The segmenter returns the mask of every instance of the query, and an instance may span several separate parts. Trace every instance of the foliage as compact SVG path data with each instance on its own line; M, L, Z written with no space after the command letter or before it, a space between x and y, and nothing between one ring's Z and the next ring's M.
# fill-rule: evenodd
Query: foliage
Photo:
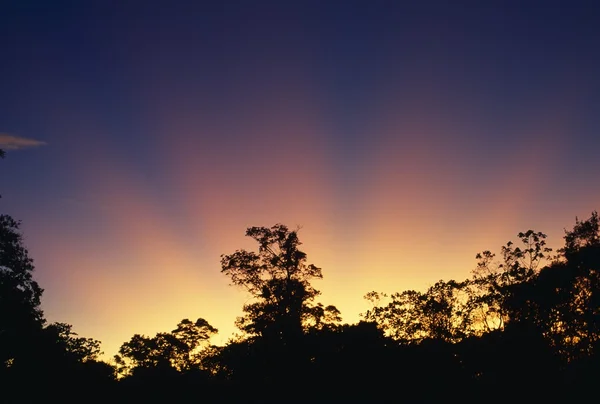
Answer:
M600 222L595 211L588 220L577 220L572 230L565 231L565 245L551 258L545 234L531 230L518 234L519 242L503 245L498 258L490 250L479 253L472 277L461 282L440 280L425 291L409 290L389 295L372 291L365 296L373 305L358 324L340 324L341 316L336 307L316 302L319 293L310 282L323 277L320 269L308 263L296 232L282 225L249 228L246 234L259 243L258 252L242 250L221 257L222 272L236 285L246 288L254 300L244 306L245 315L236 322L243 334L218 347L209 345L209 339L218 331L205 320L182 320L173 331L149 337L138 334L122 345L115 359L122 380L114 381L115 368L99 360L100 341L78 336L67 323L45 325L39 303L42 291L32 278L33 265L23 244L18 222L1 215L0 318L0 349L5 363L0 372L4 385L2 402L21 402L25 393L17 386L27 382L39 391L29 396L31 402L79 402L88 399L74 393L74 386L103 395L106 402L190 402L200 399L206 402L241 402L324 401L382 401L391 397L406 402L443 402L458 385L472 397L462 397L465 402L478 402L498 388L518 401L581 401L596 390L594 376L600 372ZM414 388L425 381L436 388L425 389Z
M518 285L532 280L543 264L549 259L549 255L552 250L546 246L546 234L531 230L517 234L521 244L516 247L511 241L501 248L501 262L495 261L495 255L487 250L477 254L476 258L478 262L470 284L470 303L472 307L474 332L489 332L496 329L503 329L510 316L511 309L509 305L513 291ZM514 305L511 314L517 315Z
M0 365L17 360L19 355L23 355L28 343L39 333L44 323L43 315L40 305L42 290L32 276L34 269L33 261L23 243L23 237L20 231L20 223L7 215L0 215Z
M450 342L457 342L469 335L501 329L512 316L516 317L524 315L518 311L523 307L515 304L514 294L517 287L534 279L541 265L548 259L551 249L546 246L546 234L530 230L518 234L521 246L515 246L511 241L501 248L502 262L495 261L495 254L487 251L477 254L478 266L473 272L473 279L462 282L451 280L447 282L441 280L431 287L424 293L412 290L392 294L388 303L383 302L389 297L384 293L371 292L364 297L372 303L373 307L362 316L367 320L377 322L386 334L401 342L408 343L420 342L426 339L438 339Z
M521 320L537 327L559 354L568 361L590 356L597 351L600 338L600 229L597 212L593 212L589 219L582 221L576 219L576 223L572 230L565 231L565 246L559 250L559 256L552 264L542 269L537 277L523 284L516 295L513 303L514 311L521 315Z
M403 343L411 343L420 342L426 339L440 339L446 341L455 341L464 337L469 324L468 307L465 303L464 292L465 283L458 283L453 280L446 282L440 280L424 293L412 290L399 293L395 293L390 296L391 301L384 306L381 302L389 296L383 293L371 292L365 296L373 305L372 309L363 314L364 320L376 322L385 332L389 336Z
M173 368L181 372L190 370L199 365L203 356L202 349L207 347L210 338L219 331L213 327L205 320L200 318L194 322L184 318L171 333L157 333L155 337L151 338L142 335L136 334L127 342L122 345L115 359L120 375L128 375L137 369L150 368Z
M81 362L96 361L101 354L100 341L91 338L79 337L78 334L73 332L71 325L64 323L52 323L46 327L45 331L51 335L57 345L61 347L64 352L75 360Z
M592 247L596 247L600 245L600 219L597 211L593 211L588 219L584 221L580 221L576 216L576 222L572 230L570 231L565 230L565 245L561 252L565 255L565 259L585 248Z
M339 321L339 311L333 306L323 307L319 304L315 305L313 300L321 293L312 287L310 281L323 278L321 269L312 264L307 264L305 253L298 248L301 244L296 231L292 231L282 224L276 224L270 228L262 227L252 227L247 229L246 235L254 239L259 245L258 253L244 250L237 250L233 254L221 256L222 273L230 277L234 285L242 286L257 300L244 306L245 316L238 319L237 324L242 331L251 336L260 336L274 342L288 343L299 338L308 327L313 326L319 327Z

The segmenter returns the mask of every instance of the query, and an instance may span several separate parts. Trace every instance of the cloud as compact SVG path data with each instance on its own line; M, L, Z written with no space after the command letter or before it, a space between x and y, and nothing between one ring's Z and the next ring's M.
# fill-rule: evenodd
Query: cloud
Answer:
M9 150L14 150L40 146L44 145L47 143L38 140L30 139L9 134L5 133L0 133L0 149Z

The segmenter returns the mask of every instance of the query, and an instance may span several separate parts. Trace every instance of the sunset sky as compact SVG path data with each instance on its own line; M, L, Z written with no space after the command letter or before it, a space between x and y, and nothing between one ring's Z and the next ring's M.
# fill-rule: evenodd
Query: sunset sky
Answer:
M362 296L372 290L388 292L425 288L440 279L466 279L475 265L476 252L495 249L529 228L548 233L550 245L560 246L563 230L600 207L600 4L596 1L204 1L12 1L0 2L0 148L7 149L7 158L0 162L0 210L22 220L25 240L36 265L35 277L44 289L43 308L48 320L70 323L79 334L101 340L108 357L135 333L150 335L174 329L180 319L202 317L221 330L214 343L224 343L235 330L233 323L250 297L220 273L219 255L255 246L244 234L246 227L279 224L302 228L299 235L310 262L322 268L325 279L315 283L324 304L336 304L346 322L356 322L368 307Z

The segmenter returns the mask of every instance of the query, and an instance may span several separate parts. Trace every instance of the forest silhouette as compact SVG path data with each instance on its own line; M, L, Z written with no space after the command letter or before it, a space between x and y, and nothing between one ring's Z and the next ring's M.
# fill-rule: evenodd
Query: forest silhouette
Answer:
M250 293L253 299L243 307L243 315L235 321L240 333L223 346L212 345L209 339L219 331L202 318L181 320L172 331L149 336L137 334L124 342L111 364L100 359L100 341L75 335L70 324L46 322L40 300L43 290L33 278L34 267L20 230L20 222L7 215L0 215L0 403L78 402L130 403L135 402L335 402L339 401L424 403L458 401L473 403L535 400L548 402L577 401L596 397L595 377L600 369L600 223L597 211L584 221L576 218L573 228L565 231L563 247L554 252L546 246L546 234L530 230L518 234L517 241L504 244L497 255L487 250L476 255L477 266L468 280L440 280L425 291L409 290L388 295L374 291L364 297L372 304L357 324L342 324L340 311L333 305L322 303L312 282L323 277L321 268L309 263L296 231L280 223L270 227L250 227L245 234L256 242L256 251L239 250L221 256L221 271L233 285Z

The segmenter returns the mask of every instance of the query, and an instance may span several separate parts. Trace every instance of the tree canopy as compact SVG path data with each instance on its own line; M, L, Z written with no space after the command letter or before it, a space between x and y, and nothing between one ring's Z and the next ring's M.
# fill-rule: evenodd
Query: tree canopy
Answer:
M246 230L246 236L253 238L258 244L258 252L237 249L233 254L221 256L222 273L230 277L234 285L242 286L254 297L255 301L244 306L245 317L239 318L237 324L240 329L250 335L258 335L269 340L287 343L300 337L309 325L320 326L324 323L337 322L341 313L333 306L325 306L315 303L315 298L321 293L312 286L311 281L322 278L321 268L307 262L307 254L299 249L301 244L296 230L292 231L286 225L276 224L270 228L264 227L252 227Z
M40 306L42 290L32 276L34 269L33 261L23 243L23 237L20 231L20 223L7 215L0 215L0 363L15 363L27 348L28 343L42 327L44 323L43 313Z
M219 331L210 325L206 320L200 318L193 322L188 319L183 319L171 333L158 333L152 338L136 334L127 342L122 345L115 360L122 375L127 375L139 369L160 368L171 368L180 371L188 371L201 364L202 353L200 348L207 348L209 339Z
M0 349L3 360L0 374L8 387L2 395L5 402L21 402L23 393L16 387L21 383L35 384L40 392L30 395L34 401L82 401L73 391L76 385L99 393L106 402L186 402L202 398L206 402L239 402L334 401L338 400L379 401L394 397L409 402L439 402L460 397L463 402L476 402L501 386L503 400L581 400L595 391L595 376L600 368L600 222L596 211L587 220L576 219L573 229L565 230L564 245L553 256L543 233L530 230L516 234L519 241L506 243L497 255L488 250L478 253L471 277L462 281L439 280L423 291L407 290L391 294L372 291L365 296L372 304L358 324L341 324L341 315L337 308L317 301L320 293L312 284L323 277L321 268L309 263L296 231L280 223L270 227L250 227L245 233L259 245L256 251L240 250L221 256L221 271L235 285L249 293L251 300L243 306L244 315L235 321L242 333L221 346L210 345L210 339L218 331L203 318L181 320L171 332L158 332L154 337L136 334L122 345L112 364L101 361L100 341L78 336L68 323L46 324L40 305L42 290L32 277L33 263L24 245L18 222L6 215L0 216ZM415 387L427 382L433 388L425 390ZM469 393L457 396L456 386Z

